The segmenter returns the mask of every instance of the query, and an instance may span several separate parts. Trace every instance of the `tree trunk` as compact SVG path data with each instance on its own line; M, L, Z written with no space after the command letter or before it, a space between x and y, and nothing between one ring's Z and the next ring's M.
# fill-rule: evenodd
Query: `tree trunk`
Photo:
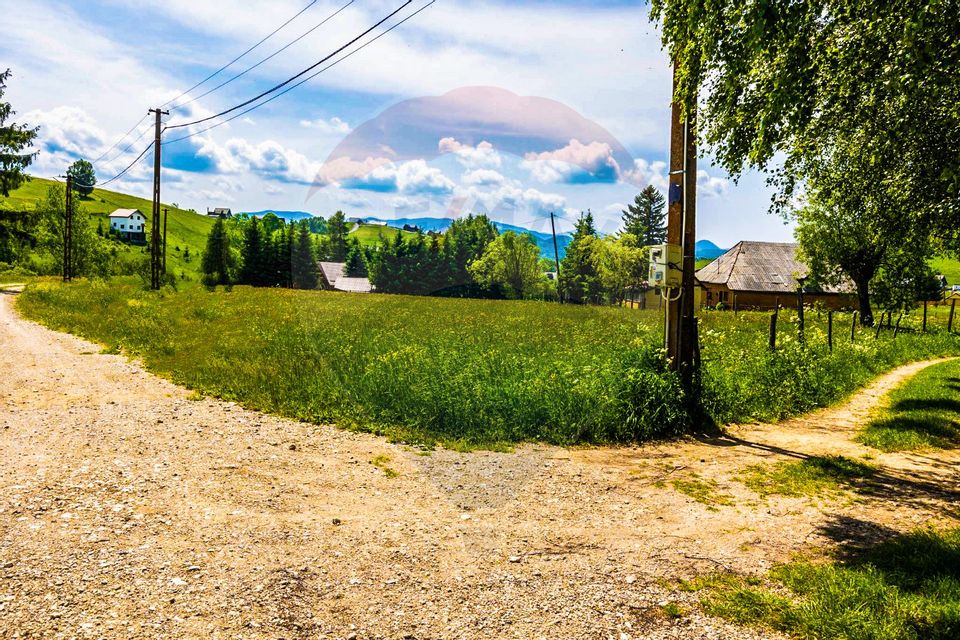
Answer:
M873 326L873 318L869 295L869 290L868 286L869 280L864 279L862 280L858 279L854 281L857 291L861 326L868 327Z

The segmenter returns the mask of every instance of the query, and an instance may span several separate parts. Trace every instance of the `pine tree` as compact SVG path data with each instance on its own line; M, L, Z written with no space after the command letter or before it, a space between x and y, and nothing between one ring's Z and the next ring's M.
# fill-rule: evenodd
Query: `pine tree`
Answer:
M364 260L364 254L363 249L357 239L354 237L348 241L348 247L345 259L345 275L348 277L365 277L368 275L367 266Z
M327 222L327 232L330 239L330 246L331 260L335 262L341 262L345 261L348 248L347 242L348 228L343 211L337 211Z
M265 254L260 226L257 218L252 216L246 227L244 241L241 253L243 263L240 272L239 281L244 284L259 286L263 284L265 268L264 260Z
M598 267L595 244L598 240L592 214L588 209L587 214L582 214L577 222L573 239L567 249L566 255L561 264L560 277L560 285L566 299L575 303L588 303L599 304L602 299L603 289Z
M305 289L316 289L318 281L318 264L314 254L312 238L309 224L305 221L301 221L298 225L290 225L289 236L296 239L291 247L291 261L292 283L294 288Z
M655 187L649 184L640 194L635 197L634 204L630 204L622 213L624 232L636 236L642 245L655 245L665 243L667 231L664 212L665 198Z
M230 244L230 239L222 219L217 219L208 236L206 248L202 258L201 267L203 274L203 283L209 286L214 286L220 284L229 284L231 280L231 275L234 269L234 262Z

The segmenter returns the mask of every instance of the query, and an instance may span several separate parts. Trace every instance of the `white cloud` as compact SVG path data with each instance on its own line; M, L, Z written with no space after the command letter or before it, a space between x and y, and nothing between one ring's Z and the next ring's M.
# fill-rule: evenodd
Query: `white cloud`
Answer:
M465 168L501 167L502 159L491 143L482 141L474 147L462 143L451 137L441 138L438 144L438 148L441 153L453 153Z
M708 175L708 171L702 170L697 171L697 193L706 197L719 197L726 194L729 184L727 179Z
M342 120L338 117L333 117L328 120L320 118L313 120L301 120L299 126L310 129L315 129L326 134L340 134L344 135L350 133L351 129L348 123Z
M488 169L476 169L465 173L461 178L461 182L468 185L485 186L494 186L504 184L507 180L502 174L494 170Z
M642 188L648 185L652 185L662 191L666 191L668 187L668 181L666 172L667 168L667 163L660 161L650 162L642 158L634 160L634 166L631 170L625 171L622 175L624 181Z
M613 152L609 144L597 142L584 144L574 138L567 146L553 151L539 153L527 153L521 167L528 170L535 179L543 183L565 182L569 183L614 182L620 178L620 168L613 156Z

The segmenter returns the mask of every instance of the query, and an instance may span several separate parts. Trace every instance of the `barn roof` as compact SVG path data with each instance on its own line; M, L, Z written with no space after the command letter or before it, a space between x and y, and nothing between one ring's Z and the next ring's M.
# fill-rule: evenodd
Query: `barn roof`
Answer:
M778 293L794 293L797 289L799 278L808 276L808 268L797 256L798 245L794 243L785 243L741 241L710 264L697 271L696 278L706 284L723 284L733 291L744 291ZM842 293L848 291L848 287L822 287L814 290L825 293Z
M325 262L321 261L319 264L323 277L330 286L334 286L338 280L342 277L346 266L344 262Z
M368 293L372 292L372 286L368 278L364 277L341 277L334 283L334 289L347 292L364 293Z

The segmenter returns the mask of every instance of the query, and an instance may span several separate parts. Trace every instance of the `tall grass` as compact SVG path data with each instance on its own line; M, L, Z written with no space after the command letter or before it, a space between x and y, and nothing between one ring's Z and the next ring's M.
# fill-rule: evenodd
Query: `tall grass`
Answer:
M662 330L658 313L606 307L584 307L533 302L442 299L246 288L211 293L199 288L150 294L133 285L77 282L70 286L39 284L28 288L17 303L25 315L142 358L150 369L186 386L260 409L310 421L366 429L410 441L441 441L448 446L496 446L529 439L561 444L635 441L681 433L692 426L677 377L668 371L659 347ZM839 346L829 356L812 318L805 349L783 337L781 349L771 355L766 348L766 314L708 314L703 319L705 407L717 421L775 419L837 400L883 370L904 361L960 351L960 340L944 333L861 338L858 344Z

